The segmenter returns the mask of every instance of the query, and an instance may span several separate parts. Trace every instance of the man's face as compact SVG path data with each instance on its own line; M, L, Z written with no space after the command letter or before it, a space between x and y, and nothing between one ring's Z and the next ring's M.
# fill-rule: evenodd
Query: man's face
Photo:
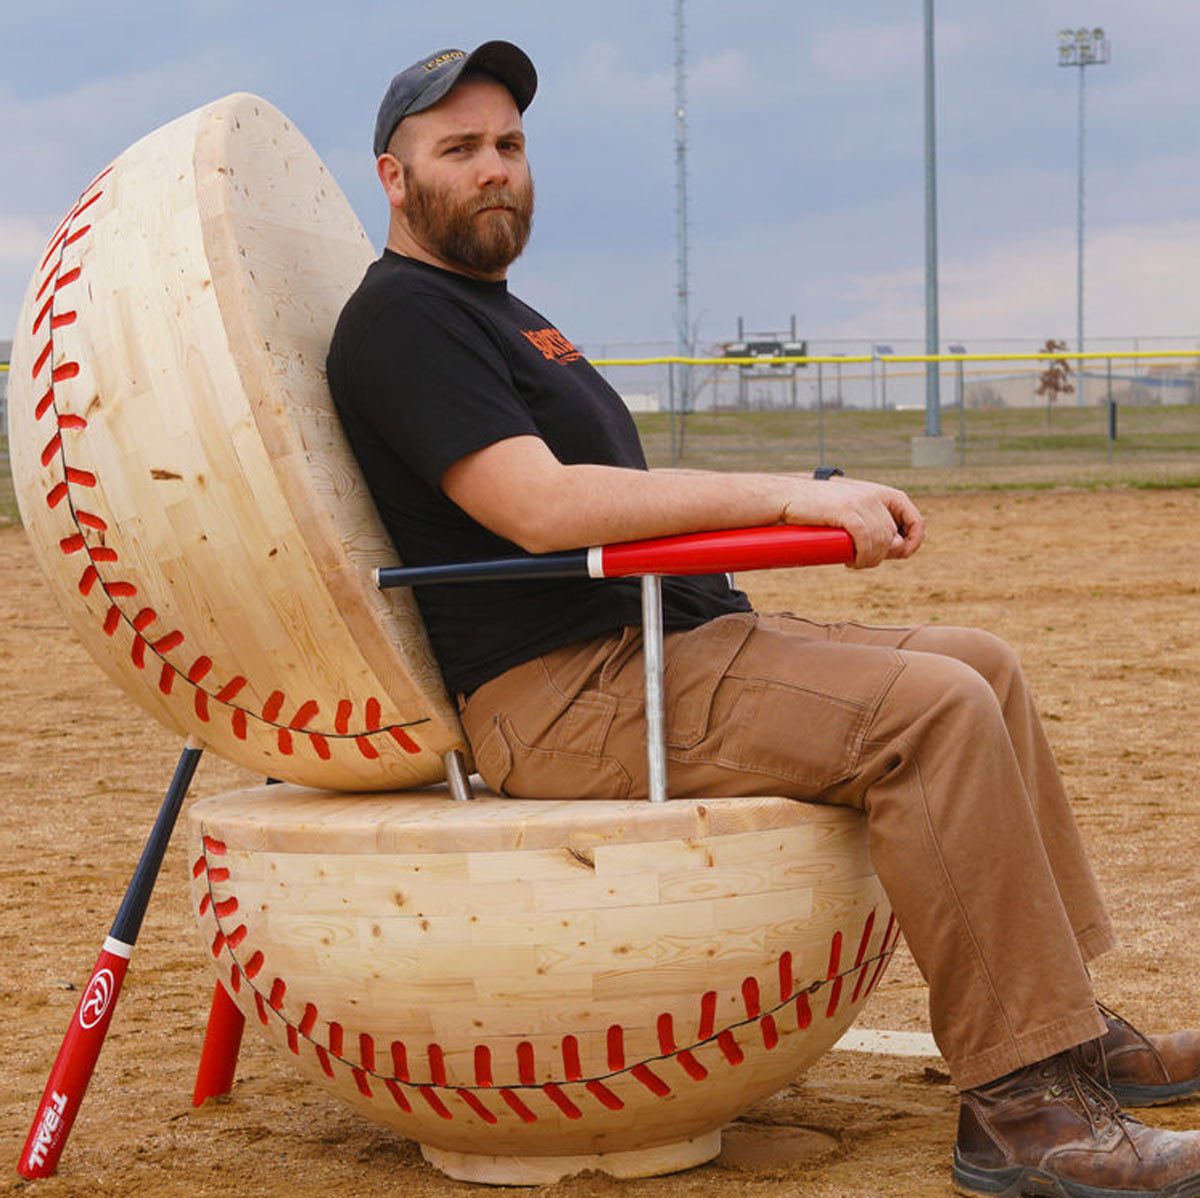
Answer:
M433 108L406 119L397 130L390 147L403 170L403 212L411 235L425 250L453 269L484 278L500 278L522 251L530 233L533 211L533 189L519 113L507 87L486 78L470 78L459 83Z

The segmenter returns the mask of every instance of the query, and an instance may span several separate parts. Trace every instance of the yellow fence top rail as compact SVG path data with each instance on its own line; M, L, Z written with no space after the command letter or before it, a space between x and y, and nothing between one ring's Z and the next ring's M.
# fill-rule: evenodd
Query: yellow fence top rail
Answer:
M603 367L665 365L720 366L754 366L836 364L865 364L875 361L886 364L1028 361L1087 361L1200 358L1200 350L1154 350L1150 351L1064 351L1060 352L911 355L849 355L753 357L703 357L663 356L640 358L607 358L589 359L594 366Z

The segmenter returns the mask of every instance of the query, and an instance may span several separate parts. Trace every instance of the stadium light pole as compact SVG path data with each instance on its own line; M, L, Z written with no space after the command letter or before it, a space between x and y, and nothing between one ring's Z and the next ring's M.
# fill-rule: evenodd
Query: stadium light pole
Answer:
M934 50L934 21L933 0L924 0L924 105L925 127L925 241L926 355L935 355L939 353L936 149ZM936 437L941 435L940 397L940 363L926 362L925 436Z
M1081 356L1084 351L1084 236L1085 174L1085 80L1087 67L1109 64L1110 58L1110 44L1102 27L1092 29L1080 28L1075 30L1063 29L1058 32L1058 66L1063 67L1076 67L1078 71L1077 273L1077 351ZM1084 383L1084 359L1080 357L1077 363L1077 407L1085 404Z
M674 17L674 71L676 199L677 280L676 295L677 356L691 357L689 245L687 174L687 116L684 0L675 0ZM680 372L683 413L690 411L692 382L690 365L683 365Z

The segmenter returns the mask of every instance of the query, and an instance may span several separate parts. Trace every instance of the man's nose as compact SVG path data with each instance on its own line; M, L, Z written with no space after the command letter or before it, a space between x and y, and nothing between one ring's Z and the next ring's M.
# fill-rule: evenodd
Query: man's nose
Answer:
M480 185L485 186L505 185L509 179L509 166L504 157L495 146L489 146L482 151L477 160Z

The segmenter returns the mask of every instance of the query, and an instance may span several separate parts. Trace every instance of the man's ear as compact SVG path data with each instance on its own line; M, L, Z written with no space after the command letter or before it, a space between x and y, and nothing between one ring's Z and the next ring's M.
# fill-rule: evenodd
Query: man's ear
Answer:
M394 155L384 152L377 160L377 174L392 208L403 208L405 199L404 176L402 164Z

